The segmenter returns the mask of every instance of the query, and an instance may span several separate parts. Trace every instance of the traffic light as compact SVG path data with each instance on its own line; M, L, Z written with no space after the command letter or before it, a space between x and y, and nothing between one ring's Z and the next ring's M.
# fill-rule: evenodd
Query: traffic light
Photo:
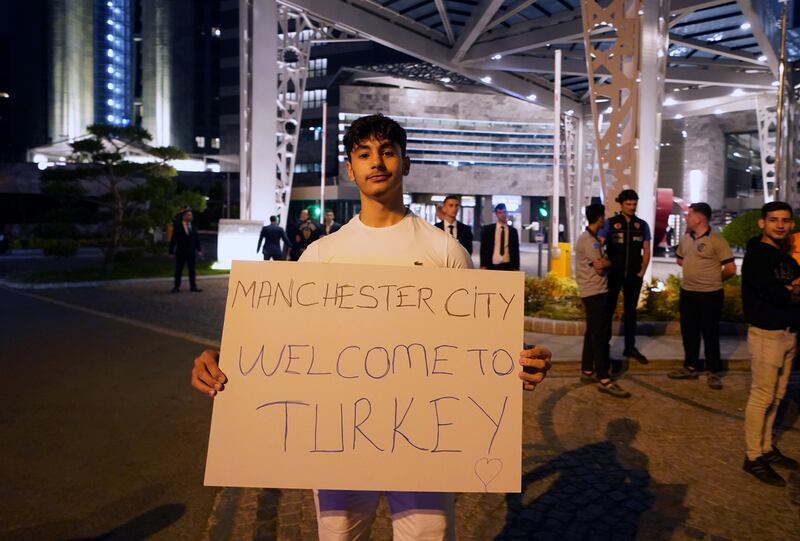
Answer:
M540 205L538 210L540 217L545 218L549 217L549 213L546 202L542 202Z
M314 218L319 218L321 214L321 209L319 205L313 205L307 210L309 210L309 214Z

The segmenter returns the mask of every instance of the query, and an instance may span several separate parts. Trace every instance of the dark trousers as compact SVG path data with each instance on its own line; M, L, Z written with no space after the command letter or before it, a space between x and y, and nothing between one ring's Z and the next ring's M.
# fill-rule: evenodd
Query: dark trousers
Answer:
M601 380L609 378L609 351L610 321L607 306L609 296L605 293L581 298L585 311L586 330L584 336L581 366L584 372L595 372L596 376Z
M699 370L703 368L700 364L699 356L701 336L704 344L706 365L707 370L714 373L721 372L722 368L720 349L719 326L724 298L724 293L722 289L711 292L695 292L681 289L679 305L680 309L681 332L685 356L684 367Z
M275 251L270 252L264 251L263 254L263 258L265 261L270 259L275 260L284 260L285 258L282 252L278 251L279 252L273 252Z
M188 271L190 287L192 289L196 289L196 276L195 265L196 257L194 252L190 252L187 254L178 252L175 256L175 265L174 286L176 289L180 287L184 265L188 266Z
M514 270L512 267L510 262L508 263L503 263L495 265L496 264L492 264L487 268L490 270Z
M609 330L611 329L611 323L620 292L623 292L623 298L624 312L623 316L624 328L624 349L627 351L635 347L635 343L637 320L637 306L643 282L643 280L634 274L631 274L626 277L614 273L610 273L608 279L608 307Z

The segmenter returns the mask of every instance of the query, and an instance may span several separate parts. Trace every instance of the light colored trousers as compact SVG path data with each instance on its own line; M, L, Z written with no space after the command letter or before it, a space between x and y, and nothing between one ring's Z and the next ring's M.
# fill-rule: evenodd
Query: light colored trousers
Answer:
M748 348L752 357L751 366L751 374L752 380L750 393L745 412L745 434L747 459L753 460L772 450L772 431L778 407L785 394L797 346L797 334L786 330L766 330L750 326L748 330Z
M394 541L451 541L455 539L454 517L455 495L451 493L433 493L321 490L314 490L320 541L355 541L368 540L381 494L386 495L392 516L393 537Z

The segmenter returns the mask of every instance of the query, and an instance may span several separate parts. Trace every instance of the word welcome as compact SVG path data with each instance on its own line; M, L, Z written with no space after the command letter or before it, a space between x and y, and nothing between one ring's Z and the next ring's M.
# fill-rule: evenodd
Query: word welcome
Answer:
M247 352L243 345L239 345L238 368L242 376L260 375L271 377L284 375L329 376L347 379L367 378L377 380L404 373L413 372L414 377L454 376L459 369L463 370L471 368L482 375L507 376L514 371L516 364L514 357L504 348L467 348L445 344L427 346L421 343L408 343L391 346L369 346L347 345L328 355L317 355L318 350L326 350L315 345L303 344L283 344L276 355L268 355L267 345L263 344Z

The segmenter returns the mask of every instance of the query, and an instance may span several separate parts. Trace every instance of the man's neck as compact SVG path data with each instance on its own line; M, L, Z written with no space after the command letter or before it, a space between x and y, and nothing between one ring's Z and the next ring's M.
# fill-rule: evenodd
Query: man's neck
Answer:
M602 223L596 225L595 224L591 224L587 226L587 229L592 235L597 236L597 234L601 227L602 227Z
M624 213L622 213L622 216L625 218L626 222L629 222L633 219L634 215L630 215L630 216Z
M362 207L359 216L361 222L366 226L379 228L392 226L402 221L406 214L406 209L401 198L393 198L391 201L383 202L368 198L362 194L361 199Z
M457 223L455 218L450 218L446 216L443 218L443 222L448 225Z
M766 244L774 248L782 249L784 244L783 241L777 241L765 234L762 234L761 238L761 242Z
M698 238L705 235L706 233L710 231L710 227L706 223L705 225L701 225L696 228L692 229L692 234L694 238Z

